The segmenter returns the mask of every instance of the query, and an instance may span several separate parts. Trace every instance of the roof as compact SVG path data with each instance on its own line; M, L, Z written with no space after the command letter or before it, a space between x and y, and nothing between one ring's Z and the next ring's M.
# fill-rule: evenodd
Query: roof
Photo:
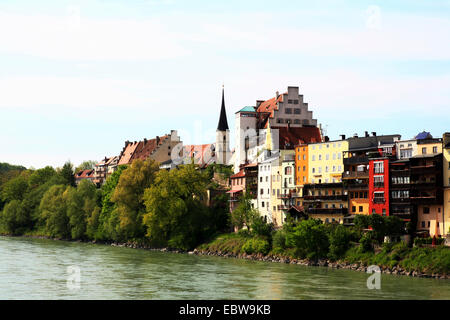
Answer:
M278 110L278 106L277 103L279 102L283 102L283 95L288 93L283 93L285 94L282 94L277 97L272 98L263 102L258 106L257 111L258 112L271 112L270 117L273 118L274 114L274 110Z
M272 130L278 129L279 139L279 149L294 149L298 145L304 143L308 143L321 142L321 136L320 129L316 127L271 127Z
M235 113L244 112L256 112L256 108L253 106L246 106L244 107L240 110Z
M156 137L155 139L151 139L149 140L145 139L142 141L140 141L133 154L130 160L131 161L138 159L145 160L149 158L153 151L165 141L169 136L170 135L165 135L161 137Z
M227 121L225 106L224 97L224 88L222 91L222 103L221 108L219 121L218 125L217 130L221 131L225 131L229 129Z
M118 162L119 165L124 164L129 164L132 156L133 156L134 152L137 147L139 143L135 141L136 142L132 142L126 141L125 144L125 146L120 155L119 164Z
M83 179L92 178L94 173L94 170L92 169L86 169L88 170L83 170L76 173L75 176L76 179Z
M414 138L418 140L427 139L432 139L433 137L430 132L426 132L424 131L420 133Z
M245 174L244 169L241 169L239 172L230 176L231 179L236 178L245 177Z
M347 139L349 146L349 151L376 150L381 145L378 143L385 144L389 144L394 142L394 138L400 139L401 135L396 134L392 135L373 136L367 137L352 137Z

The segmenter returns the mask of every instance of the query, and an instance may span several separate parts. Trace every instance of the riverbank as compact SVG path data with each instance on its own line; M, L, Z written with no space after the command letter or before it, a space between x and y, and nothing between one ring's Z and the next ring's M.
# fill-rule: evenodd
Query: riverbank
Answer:
M201 245L190 254L246 259L258 261L295 264L306 266L317 266L326 267L334 269L345 269L357 271L367 272L368 266L373 265L379 266L381 272L387 274L439 279L446 280L450 279L450 275L448 271L450 268L450 248L442 246L433 248L425 247L417 247L409 248L403 243L392 243L377 247L373 252L360 252L358 244L354 244L351 248L347 250L341 259L309 259L299 257L296 250L291 248L282 249L278 248L270 251L265 254L261 252L246 253L245 243L254 238L237 234L232 235L228 234L219 236L209 243Z
M155 248L143 242L137 242L129 241L125 243L109 241L92 241L72 240L53 238L47 236L37 235L24 235L17 237L21 237L39 239L45 239L72 242L86 243L146 250L159 252L188 254L202 256L212 256L226 258L244 259L248 260L265 262L291 264L313 267L327 267L333 269L344 269L363 272L367 272L367 269L370 264L366 262L341 260L335 261L328 259L319 259L315 260L296 258L291 255L277 254L271 252L265 255L261 253L254 253L248 254L237 249L236 241L233 242L234 248L230 251L225 251L214 249L209 249L211 243L207 243L203 244L191 251L187 251L174 248ZM450 280L450 275L447 273L428 273L421 270L413 270L398 265L390 266L377 264L380 268L381 273L414 277L427 278L433 278L443 280ZM3 236L16 237L10 235L0 234ZM445 250L450 250L450 248L445 248Z

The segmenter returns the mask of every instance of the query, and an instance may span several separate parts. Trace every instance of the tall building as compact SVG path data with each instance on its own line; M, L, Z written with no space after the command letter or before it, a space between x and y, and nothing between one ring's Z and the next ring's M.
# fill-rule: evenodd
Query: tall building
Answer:
M344 168L343 161L343 155L348 149L348 142L345 140L338 140L309 144L307 149L308 158L307 165L300 165L303 161L296 157L297 165L297 170L302 170L306 167L308 171L306 182L303 186L301 201L308 216L327 222L343 223L344 217L348 212L348 194L343 188L342 177Z
M220 115L218 125L216 132L216 143L215 147L216 163L221 164L228 165L230 159L229 138L230 140L229 134L229 130L226 113L225 106L224 91L223 87L222 94L222 101Z
M265 141L266 132L270 127L273 131L273 150L279 149L277 136L281 128L285 129L290 127L295 134L302 138L306 143L322 141L322 134L319 128L317 128L317 120L313 118L312 111L308 111L308 104L303 102L303 95L299 95L299 87L288 87L288 91L282 94L276 93L275 97L264 101L260 100L256 100L256 106L247 106L235 113L235 126L236 130L235 143L236 147L235 152L234 169L237 173L241 165L263 160L260 157ZM314 134L315 141L309 139L311 128L316 128L318 133L318 137Z

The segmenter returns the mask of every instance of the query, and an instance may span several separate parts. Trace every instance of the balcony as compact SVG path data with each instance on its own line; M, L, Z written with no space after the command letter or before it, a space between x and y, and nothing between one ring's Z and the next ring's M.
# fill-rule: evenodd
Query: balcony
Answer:
M348 213L348 209L346 208L308 208L307 211L307 213L312 214L346 214Z
M307 195L309 196L304 196L303 199L305 201L347 201L348 199L348 195L317 195L311 196L313 195Z
M374 188L384 188L385 186L384 182L375 182L374 184Z
M383 198L374 198L373 201L374 204L383 204L387 201Z
M364 164L369 162L369 157L365 156L352 156L354 157L344 158L343 161L344 165L345 165Z
M359 184L349 184L345 186L344 185L344 189L349 190L368 190L368 184L366 183L361 183Z
M342 174L342 179L368 179L369 177L369 172L367 171L347 171Z

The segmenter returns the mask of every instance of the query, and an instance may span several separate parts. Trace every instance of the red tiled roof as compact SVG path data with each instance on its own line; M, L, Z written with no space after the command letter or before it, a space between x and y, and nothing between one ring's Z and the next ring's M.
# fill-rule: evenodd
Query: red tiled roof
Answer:
M272 130L278 129L279 137L279 149L294 149L295 146L300 144L321 142L321 138L320 129L316 127L271 127Z
M239 172L229 177L231 178L235 178L244 177L245 175L245 173L243 169L242 168Z
M94 173L94 170L92 169L86 169L88 170L83 170L76 173L75 176L76 179L81 179L92 178Z
M160 137L158 142L156 138L148 140L140 141L137 146L130 160L131 161L138 159L144 160L148 159L153 151L160 145L170 136L167 135L163 135L165 136Z
M120 156L119 163L118 162L119 165L124 164L129 164L132 157L139 143L135 141L136 142L128 142L126 146L124 148Z
M257 112L269 112L271 113L270 117L273 118L274 114L274 110L278 110L277 102L283 102L283 95L288 93L284 93L284 94L279 95L277 99L277 97L272 98L261 103L257 109Z

